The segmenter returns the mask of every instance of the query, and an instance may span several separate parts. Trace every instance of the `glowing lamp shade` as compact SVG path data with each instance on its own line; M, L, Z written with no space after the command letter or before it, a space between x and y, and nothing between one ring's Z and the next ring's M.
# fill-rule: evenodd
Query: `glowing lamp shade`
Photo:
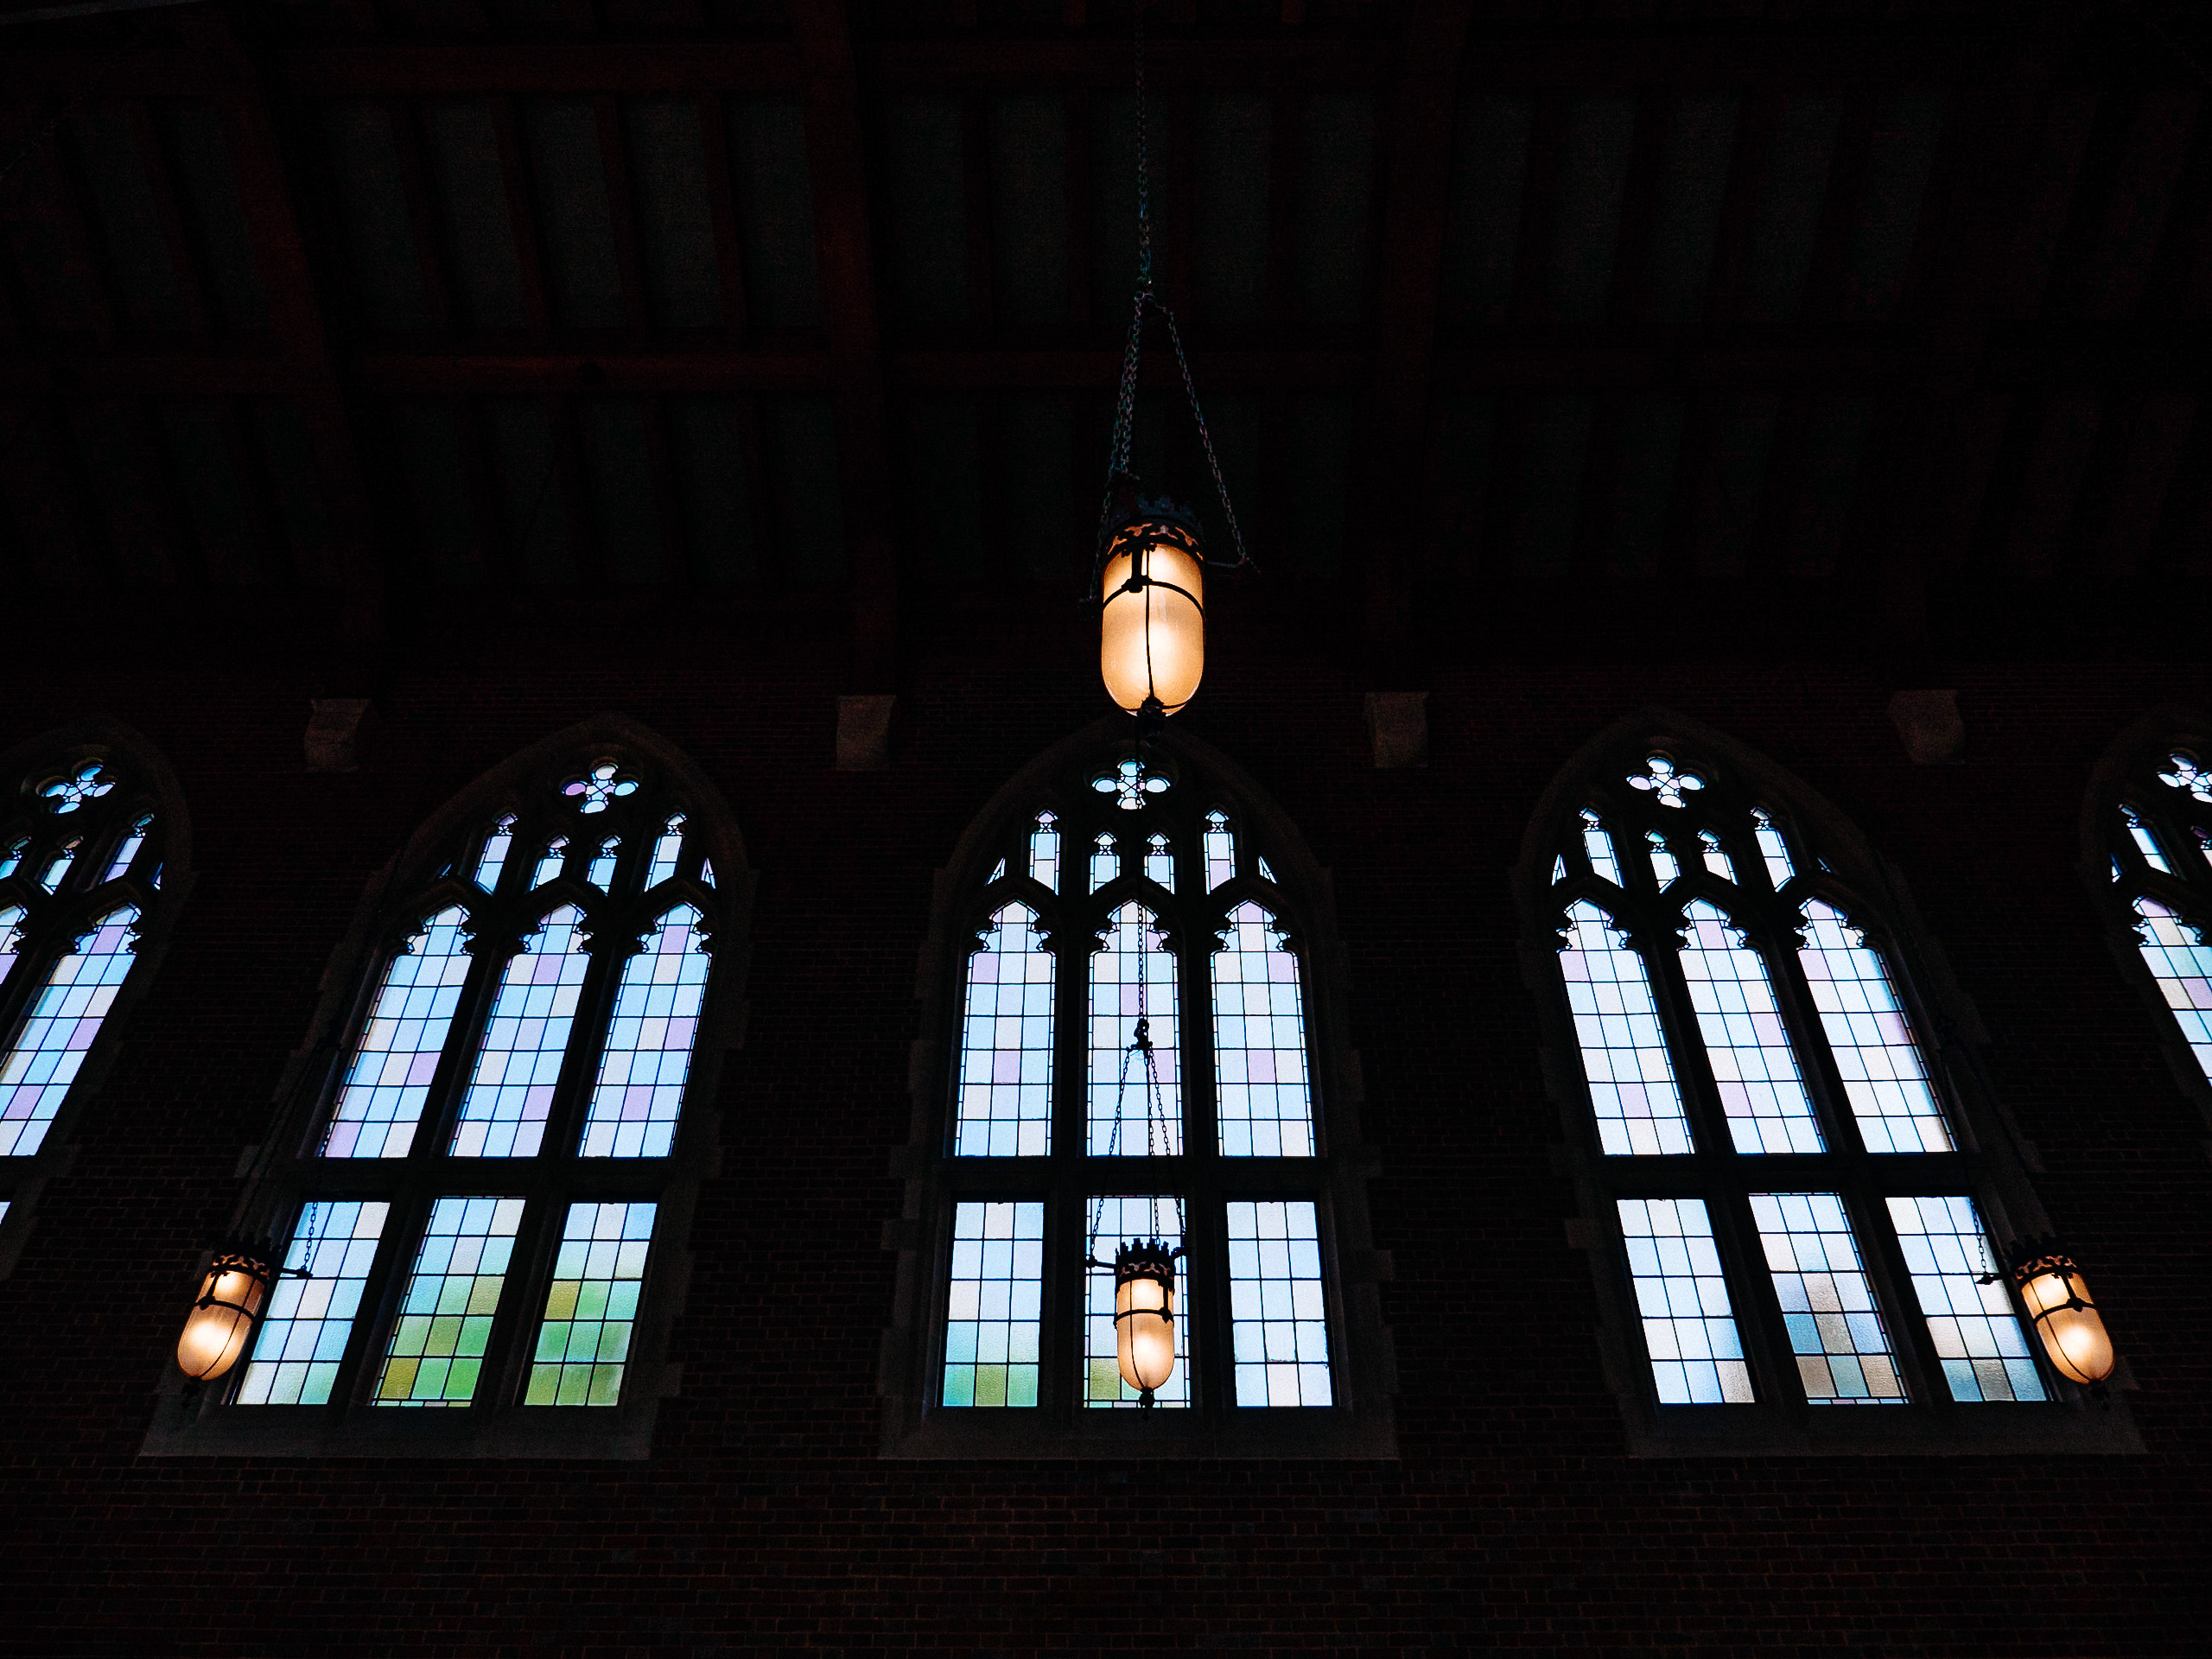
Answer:
M208 1381L226 1373L241 1356L252 1332L274 1276L268 1261L251 1252L226 1248L216 1253L189 1313L177 1346L177 1363L185 1375L194 1381Z
M1198 689L1205 666L1204 580L1201 549L1194 524L1177 512L1161 511L1131 518L1115 535L1103 566L1101 671L1109 694L1119 707L1133 715L1149 709L1171 715L1186 703Z
M2054 1251L2039 1254L2014 1268L2023 1300L2052 1363L2067 1377L2087 1387L2100 1383L2111 1375L2116 1361L2112 1343L2080 1272L2070 1256Z
M1138 1242L1120 1248L1115 1260L1116 1357L1120 1374L1126 1385L1138 1391L1148 1406L1151 1395L1172 1379L1176 1363L1173 1252L1157 1240Z

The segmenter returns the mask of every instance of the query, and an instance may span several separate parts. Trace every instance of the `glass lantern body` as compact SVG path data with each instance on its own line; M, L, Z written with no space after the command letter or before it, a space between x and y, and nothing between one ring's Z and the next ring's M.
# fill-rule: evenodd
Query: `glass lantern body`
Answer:
M2110 1375L2116 1363L2113 1345L2079 1272L2069 1263L2045 1260L2031 1263L2021 1274L2021 1294L2052 1363L2065 1376L2085 1386L2094 1386Z
M1125 1271L1119 1277L1116 1288L1116 1357L1121 1377L1128 1386L1144 1394L1163 1389L1173 1375L1176 1360L1172 1277L1145 1271Z
M186 1376L196 1381L210 1380L227 1373L243 1352L267 1295L270 1274L266 1263L241 1256L224 1255L211 1264L177 1344L177 1363Z
M1134 520L1119 532L1104 565L1102 584L1102 676L1116 706L1134 715L1153 700L1168 715L1176 712L1194 695L1203 674L1205 660L1204 578L1197 537L1181 527L1155 519Z

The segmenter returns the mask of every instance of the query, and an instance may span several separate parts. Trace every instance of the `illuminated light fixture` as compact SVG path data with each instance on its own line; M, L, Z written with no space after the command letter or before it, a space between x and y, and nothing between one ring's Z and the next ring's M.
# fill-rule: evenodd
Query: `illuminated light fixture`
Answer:
M2009 1251L2012 1274L2051 1363L2066 1377L2094 1391L2111 1376L2116 1363L2113 1344L2076 1262L2050 1236L2022 1240Z
M1116 1283L1115 1323L1117 1366L1124 1384L1139 1392L1141 1407L1152 1408L1154 1392L1172 1380L1176 1363L1174 1262L1184 1252L1157 1239L1138 1239L1120 1246L1112 1265Z
M1138 718L1140 738L1185 706L1195 693L1205 669L1204 569L1256 569L1245 549L1173 313L1154 294L1142 35L1143 0L1135 6L1135 83L1137 120L1137 276L1109 448L1109 463L1090 583L1084 597L1101 605L1101 668L1106 690L1116 705ZM1196 429L1236 556L1231 561L1209 561L1196 515L1164 497L1145 499L1131 463L1136 397L1147 312L1157 312L1166 326Z
M194 1383L211 1381L228 1372L245 1351L264 1307L276 1275L271 1259L275 1252L265 1240L230 1240L217 1248L186 1321L175 1351L179 1369Z

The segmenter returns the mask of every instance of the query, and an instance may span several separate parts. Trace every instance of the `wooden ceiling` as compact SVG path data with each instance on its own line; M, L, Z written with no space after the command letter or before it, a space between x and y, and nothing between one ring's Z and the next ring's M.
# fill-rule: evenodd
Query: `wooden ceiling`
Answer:
M16 592L331 595L360 629L441 597L682 593L705 602L851 614L865 680L891 674L902 616L984 593L1001 605L1063 601L1087 562L1132 263L1134 118L1127 0L249 0L0 24L0 579ZM1908 658L2153 593L2200 598L2211 575L2212 30L2197 7L1892 0L1164 0L1150 8L1154 190L1166 296L1181 315L1238 508L1277 597L1352 616L1384 661L1521 635L1564 595L1668 629L1764 607L1770 626ZM1196 493L1196 448L1171 418L1172 361L1153 358L1140 448L1150 476Z

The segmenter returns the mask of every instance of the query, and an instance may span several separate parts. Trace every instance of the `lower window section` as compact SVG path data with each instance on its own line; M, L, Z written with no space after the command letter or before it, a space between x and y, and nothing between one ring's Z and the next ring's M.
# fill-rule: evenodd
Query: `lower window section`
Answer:
M961 1202L956 1209L942 1404L948 1407L1035 1407L1038 1398L1045 1205L1040 1202Z
M379 1406L449 1407L468 1405L474 1395L525 1202L521 1198L459 1197L438 1199L434 1205L391 1334L374 1398Z
M1662 1404L1749 1403L1755 1398L1705 1203L1698 1198L1630 1198L1617 1202L1658 1397Z
M1240 1407L1325 1407L1333 1403L1322 1285L1316 1205L1310 1201L1230 1201L1226 1207L1236 1401Z
M1109 1263L1106 1268L1086 1268L1083 1405L1093 1408L1140 1408L1141 1397L1121 1376L1117 1357L1115 1276L1109 1266L1113 1254L1122 1242L1158 1239L1171 1250L1180 1250L1185 1244L1179 1201L1171 1197L1107 1197L1091 1198L1090 1236L1094 1259ZM1155 1407L1186 1408L1191 1404L1189 1331L1191 1315L1187 1260L1178 1255L1175 1266L1175 1370L1166 1383L1153 1394Z
M613 1407L619 1402L658 1205L651 1202L570 1204L529 1376L525 1404Z
M336 1377L390 1208L384 1201L315 1201L303 1205L259 1328L236 1399L242 1404L327 1404Z
M1976 1208L1968 1197L1891 1197L1887 1204L1949 1391L1957 1402L2043 1401L2049 1397L2005 1290Z
M1750 1201L1807 1399L1812 1404L1904 1403L1906 1395L1840 1197L1831 1193L1752 1194Z

